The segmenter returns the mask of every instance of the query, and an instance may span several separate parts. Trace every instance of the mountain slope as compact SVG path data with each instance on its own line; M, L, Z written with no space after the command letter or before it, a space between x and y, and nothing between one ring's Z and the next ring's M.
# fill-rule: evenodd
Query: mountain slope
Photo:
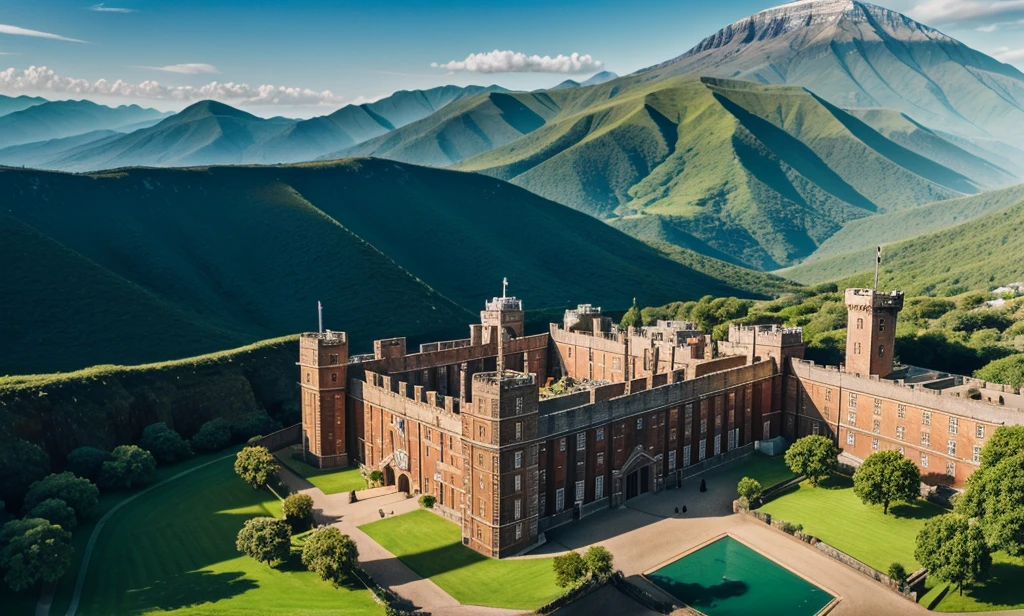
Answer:
M985 137L1019 142L1024 135L1024 74L933 29L896 12L857 0L802 0L763 11L725 27L679 57L642 72L647 79L687 73L731 78L764 83L783 83L805 86L839 107L880 107L898 110L931 127L973 137Z
M0 165L21 166L32 168L44 168L52 161L73 155L81 150L94 147L121 137L124 133L111 130L97 130L69 137L29 143L0 149Z
M113 108L96 104L87 100L77 101L46 102L0 117L0 147L4 147L63 138L98 130L114 130L141 122L155 120L167 114L151 109L147 109L134 105Z
M0 95L0 116L7 115L37 105L47 102L46 99L39 97L31 97L23 95L15 97Z
M634 296L649 304L707 294L752 295L664 257L657 251L596 220L492 178L369 159L293 166L174 169L124 169L110 174L80 175L0 168L0 192L5 195L3 263L7 265L0 280L0 335L8 352L0 355L0 374L64 370L100 363L139 363L194 354L314 327L316 301L324 303L327 326L351 332L354 352L366 349L371 338L398 335L460 336L506 275L529 311L559 311L572 303L591 301L612 310L627 308Z

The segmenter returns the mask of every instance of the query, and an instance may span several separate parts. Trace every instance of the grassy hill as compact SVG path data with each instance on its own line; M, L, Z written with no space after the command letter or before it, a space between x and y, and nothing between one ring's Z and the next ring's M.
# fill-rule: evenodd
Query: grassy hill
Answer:
M557 312L576 302L602 303L607 310L626 309L635 296L649 303L714 294L752 294L683 265L592 218L490 177L369 159L293 166L174 169L126 169L103 174L79 175L12 169L0 170L0 192L8 196L2 218L0 298L0 335L8 352L0 356L0 373L52 372L103 363L143 363L193 355L316 327L316 301L325 305L325 325L351 332L353 352L366 351L372 338L392 336L464 336L466 324L476 320L484 299L497 293L504 276L529 310Z
M879 285L885 288L900 288L911 294L948 295L970 290L987 290L1007 283L1024 280L1024 201L951 228L885 246ZM873 266L870 250L868 255L856 252L839 255L789 269L784 272L785 276L804 282L841 279L840 286L871 286L873 271L864 271ZM851 276L850 272L862 272Z

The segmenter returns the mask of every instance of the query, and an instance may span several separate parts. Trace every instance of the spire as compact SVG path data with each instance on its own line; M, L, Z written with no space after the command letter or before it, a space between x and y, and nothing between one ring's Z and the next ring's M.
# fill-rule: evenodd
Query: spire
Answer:
M508 281L507 277L503 277L503 291L502 298L506 298L507 296L507 291Z

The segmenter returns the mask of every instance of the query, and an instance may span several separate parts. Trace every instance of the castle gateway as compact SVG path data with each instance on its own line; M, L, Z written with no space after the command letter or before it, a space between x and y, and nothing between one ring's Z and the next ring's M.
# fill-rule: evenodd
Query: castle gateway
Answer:
M433 494L442 513L462 523L463 543L488 556L514 555L534 545L542 532L643 494L676 486L689 475L752 450L754 442L783 435L791 440L812 433L832 436L854 462L879 449L900 449L933 482L960 486L978 464L978 450L997 425L1021 423L1024 396L1010 388L911 367L893 367L895 321L903 296L852 288L846 292L850 323L846 367L821 367L805 361L801 330L772 326L730 327L729 340L715 343L692 323L666 320L647 327L620 329L595 306L581 304L543 334L525 336L522 301L510 296L489 300L468 338L420 345L418 352L409 353L404 337L374 341L374 354L350 357L345 333L328 331L301 335L299 358L304 452L311 464L322 468L358 465L381 472L385 482L409 493Z

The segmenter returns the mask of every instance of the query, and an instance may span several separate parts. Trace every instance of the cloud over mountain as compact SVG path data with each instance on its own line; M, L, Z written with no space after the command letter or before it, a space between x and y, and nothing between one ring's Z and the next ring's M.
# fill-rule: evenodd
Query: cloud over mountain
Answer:
M455 60L445 63L431 63L431 67L449 70L486 73L533 72L564 73L589 73L599 71L604 63L595 60L588 54L573 53L569 55L559 54L555 57L534 55L528 55L510 50L495 50L488 52L471 54L461 61Z
M924 0L907 13L916 20L938 25L989 20L996 18L1002 19L1017 15L1024 14L1024 0Z

